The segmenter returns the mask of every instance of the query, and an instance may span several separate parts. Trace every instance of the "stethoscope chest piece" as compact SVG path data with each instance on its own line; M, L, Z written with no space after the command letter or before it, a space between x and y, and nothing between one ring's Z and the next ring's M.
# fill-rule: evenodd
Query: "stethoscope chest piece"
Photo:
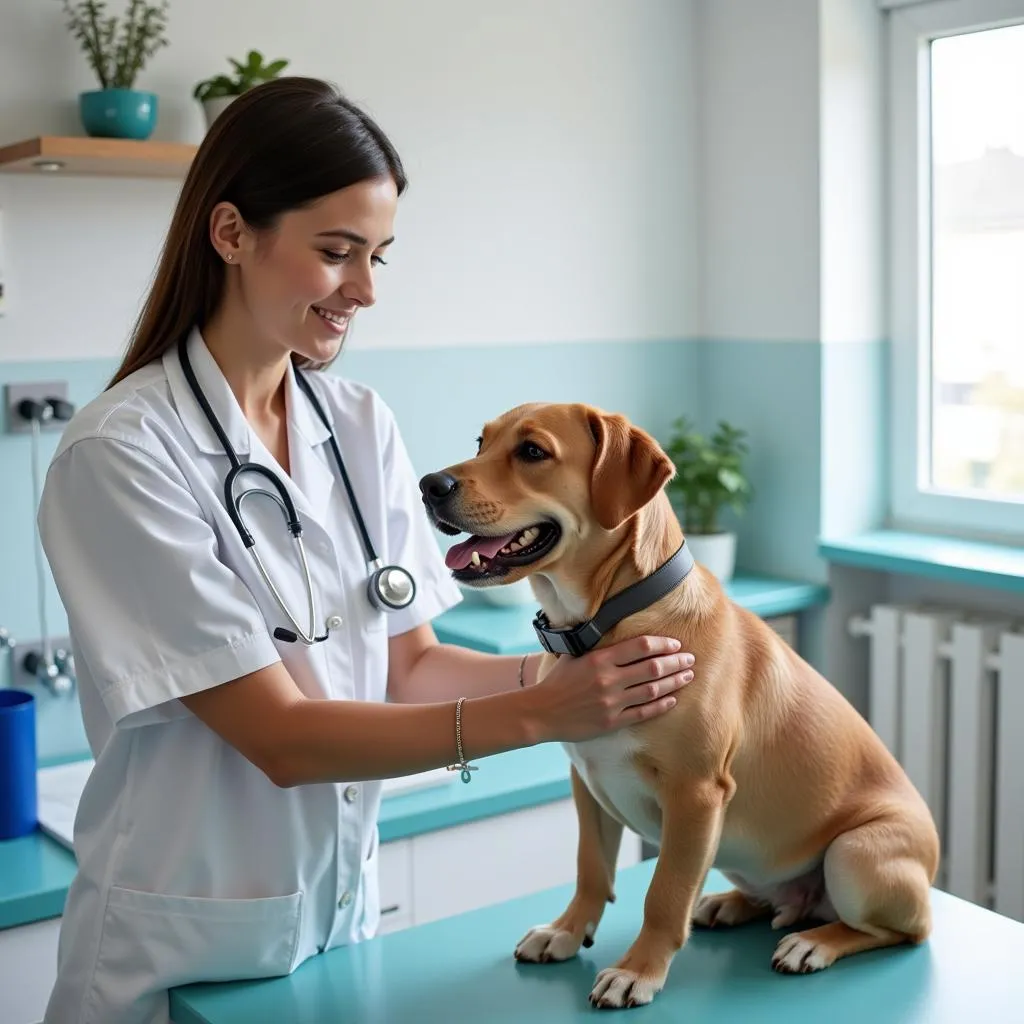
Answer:
M399 566L390 565L376 568L369 578L367 587L369 599L374 606L382 610L399 610L409 606L415 597L416 588L414 579L408 571Z

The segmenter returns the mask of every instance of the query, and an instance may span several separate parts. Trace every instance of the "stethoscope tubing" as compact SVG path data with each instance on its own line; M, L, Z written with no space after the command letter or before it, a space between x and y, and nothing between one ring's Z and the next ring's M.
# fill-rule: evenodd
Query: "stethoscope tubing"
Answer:
M223 484L225 509L275 601L294 629L294 638L311 645L327 638L327 633L316 636L316 607L315 592L302 538L303 526L290 494L280 478L267 467L256 463L242 463L198 382L187 354L187 337L178 342L179 359L189 387L216 435L231 465ZM306 591L310 626L304 631L289 609L257 551L255 539L246 526L241 511L242 502L255 494L271 498L280 506L289 532L296 544ZM394 611L405 607L412 601L416 591L415 581L409 572L397 566L385 567L377 555L365 524L331 423L304 374L295 367L294 373L297 382L327 430L329 443L346 491L371 573L367 586L368 599L377 607ZM397 600L390 600L381 581L385 572L398 572L408 588ZM236 495L235 486L239 478L246 473L258 475L270 484L274 491L253 488ZM286 630L277 629L274 634L281 639L291 640Z

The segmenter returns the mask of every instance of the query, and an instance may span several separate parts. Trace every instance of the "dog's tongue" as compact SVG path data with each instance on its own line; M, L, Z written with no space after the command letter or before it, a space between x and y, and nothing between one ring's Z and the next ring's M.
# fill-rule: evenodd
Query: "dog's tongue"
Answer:
M489 559L518 536L515 532L501 537L487 537L473 536L468 540L454 546L447 551L445 561L448 568L454 570L463 569L470 565L474 551L478 552L482 558Z

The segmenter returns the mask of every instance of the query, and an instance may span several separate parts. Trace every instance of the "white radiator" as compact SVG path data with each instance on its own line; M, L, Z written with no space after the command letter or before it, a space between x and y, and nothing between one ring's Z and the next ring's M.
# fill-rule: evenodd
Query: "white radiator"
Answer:
M873 728L902 765L931 808L942 838L943 854L938 885L949 892L1024 922L1024 633L1019 623L954 609L875 605L868 616L851 618L849 629L854 636L870 638L868 717Z

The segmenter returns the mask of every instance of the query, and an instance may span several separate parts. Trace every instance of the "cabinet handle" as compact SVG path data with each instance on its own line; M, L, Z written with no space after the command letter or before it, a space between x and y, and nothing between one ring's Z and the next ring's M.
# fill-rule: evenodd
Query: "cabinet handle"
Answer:
M395 904L387 907L382 908L380 912L382 916L388 914L394 913L400 910L400 904Z

